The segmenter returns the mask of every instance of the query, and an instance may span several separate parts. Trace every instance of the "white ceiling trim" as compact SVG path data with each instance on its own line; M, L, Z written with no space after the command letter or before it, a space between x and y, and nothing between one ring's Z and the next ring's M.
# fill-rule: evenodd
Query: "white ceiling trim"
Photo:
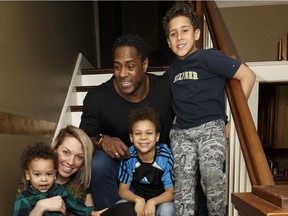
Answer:
M248 1L248 0L241 1L237 0L216 0L216 3L219 8L236 7L242 7L253 6L270 5L275 5L288 4L288 0L273 1L269 0Z

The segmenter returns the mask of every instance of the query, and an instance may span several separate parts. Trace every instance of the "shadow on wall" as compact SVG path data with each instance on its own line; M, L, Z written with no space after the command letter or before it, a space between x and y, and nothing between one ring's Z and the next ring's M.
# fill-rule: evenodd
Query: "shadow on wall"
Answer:
M16 135L12 135L0 134L0 149L1 147L0 156L1 160L0 167L1 172L0 185L0 215L12 215L13 206L16 196L16 191L18 183L22 175L22 170L20 167L20 163L19 158L20 160L21 153L26 146L40 141L45 143L50 144L52 140L51 137L34 136ZM9 146L6 144L9 143Z

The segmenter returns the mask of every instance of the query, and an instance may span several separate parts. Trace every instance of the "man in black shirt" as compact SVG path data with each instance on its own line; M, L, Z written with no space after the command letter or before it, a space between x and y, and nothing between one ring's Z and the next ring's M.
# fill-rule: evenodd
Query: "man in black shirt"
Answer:
M114 43L114 74L111 79L89 91L84 100L84 106L80 126L91 138L96 146L97 145L101 148L94 152L92 162L92 170L91 191L93 196L94 204L97 209L101 209L112 206L119 200L117 175L118 173L120 159L129 155L128 147L132 145L129 138L128 123L128 116L131 111L139 107L148 105L160 113L161 135L159 142L165 143L169 143L169 133L174 117L171 106L171 94L169 81L166 75L160 76L146 73L149 61L148 56L148 47L145 41L141 37L131 34L119 36Z

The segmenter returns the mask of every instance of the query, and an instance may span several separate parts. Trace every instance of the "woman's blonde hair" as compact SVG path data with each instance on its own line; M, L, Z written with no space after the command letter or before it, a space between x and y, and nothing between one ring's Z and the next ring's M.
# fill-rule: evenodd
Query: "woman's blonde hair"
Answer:
M91 177L91 164L92 156L94 149L93 144L91 140L87 134L81 129L72 125L68 125L67 127L63 128L59 131L59 133L52 143L51 146L52 149L57 150L59 147L63 142L66 137L69 137L76 138L82 145L84 153L84 163L82 167L79 170L76 175L77 175L76 178L80 180L83 187L83 189L87 189L90 185Z

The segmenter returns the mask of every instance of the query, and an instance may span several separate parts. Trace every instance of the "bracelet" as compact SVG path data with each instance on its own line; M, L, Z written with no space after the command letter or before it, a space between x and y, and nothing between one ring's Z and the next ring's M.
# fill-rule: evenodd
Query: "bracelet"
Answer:
M103 142L104 135L100 134L99 135L96 139L96 143L101 149L102 147L102 140Z

